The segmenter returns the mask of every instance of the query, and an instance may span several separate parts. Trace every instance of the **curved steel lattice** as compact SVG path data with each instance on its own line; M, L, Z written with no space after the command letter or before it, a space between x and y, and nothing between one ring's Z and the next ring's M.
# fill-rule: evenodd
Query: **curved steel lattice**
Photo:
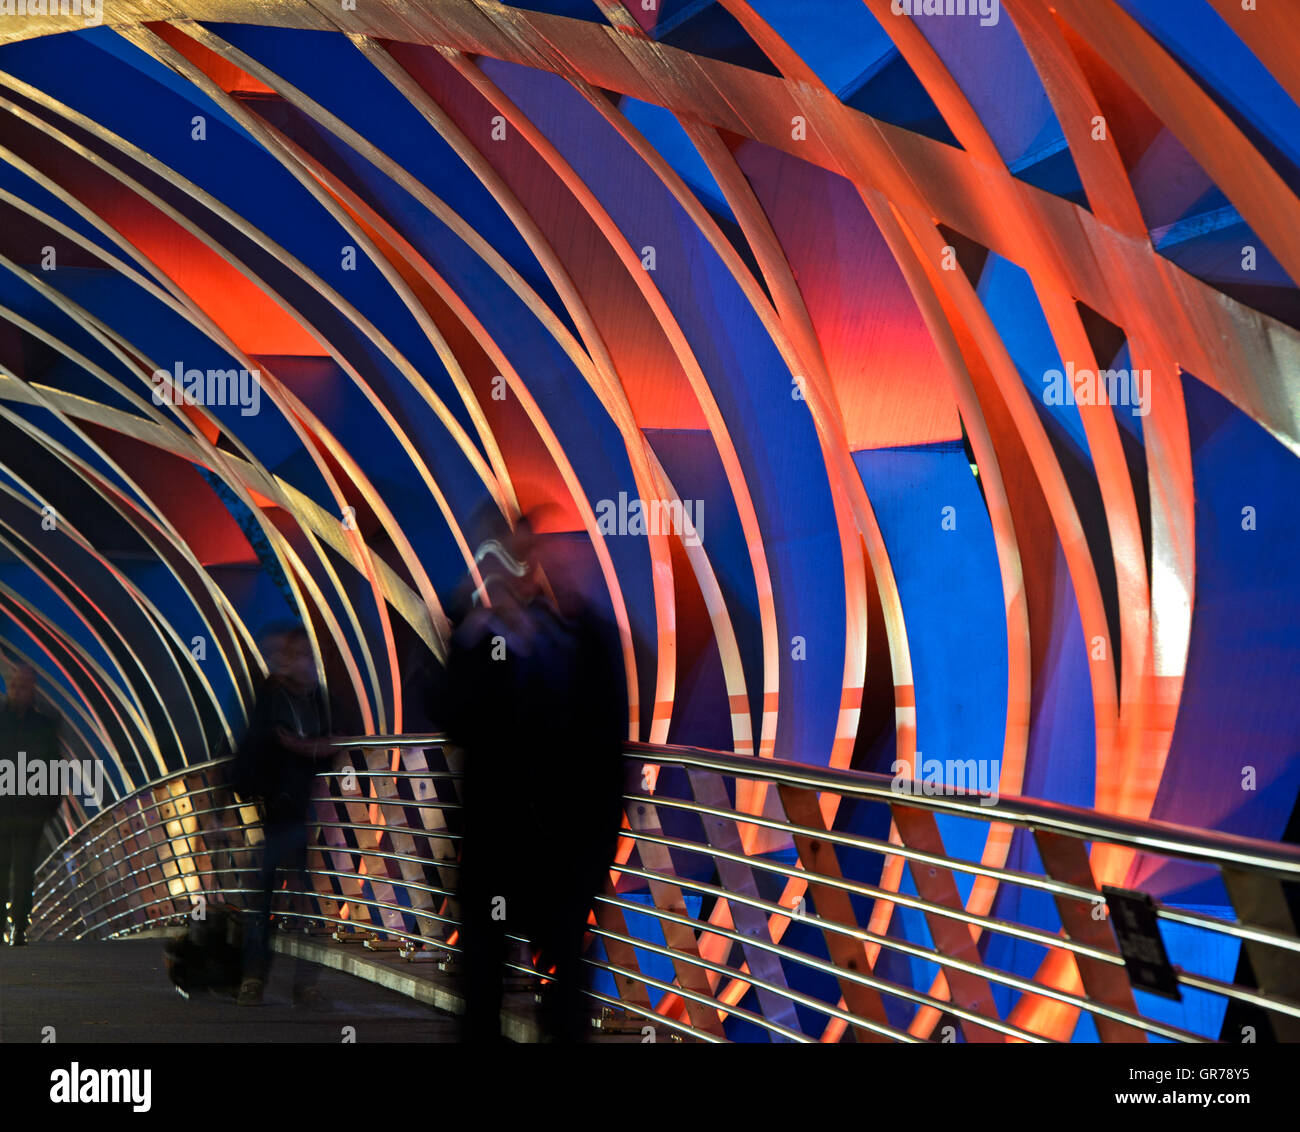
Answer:
M229 750L263 666L254 633L289 612L309 625L323 672L365 734L425 726L411 658L443 659L451 592L473 563L469 519L486 501L509 518L548 501L545 532L566 541L619 630L632 708L630 738L953 785L968 769L989 786L1138 822L1153 819L1276 841L1296 800L1300 605L1286 567L1299 550L1300 162L1293 12L1227 0L1003 0L982 16L902 14L891 0L722 0L366 3L217 1L108 4L66 15L0 15L0 592L3 656L36 664L72 754L107 767L107 808ZM1048 864L1027 826L936 811L927 820L743 776L736 793L695 799L742 815L707 876L682 861L699 819L657 799L644 816L667 840L627 847L618 899L684 909L708 884L706 923L619 929L673 955L671 973L635 1001L665 1017L719 1034L713 996L753 1024L832 1041L872 1027L929 1039L946 1011L998 1021L987 1032L1063 1040L1106 1036L1076 1009L1090 979L1079 949L990 934L991 919L1070 933L1063 911L1008 882ZM1240 939L1206 934L1196 916L1231 917L1230 887L1124 840L1093 846L1068 883L1143 888L1185 917L1166 941L1176 961L1231 984ZM842 928L815 946L836 972L787 970L788 915L802 900ZM1136 1005L1163 1026L1214 1038L1225 1014L1195 994L1180 1006ZM999 969L1011 980L975 985L886 941ZM753 943L767 988L731 972L738 932ZM979 863L938 883L913 866L918 853ZM833 838L871 839L895 850L850 861ZM403 877L379 799L368 820ZM61 817L69 833L98 812L72 798ZM678 516L670 528L638 525L636 504ZM872 979L912 989L882 1006Z

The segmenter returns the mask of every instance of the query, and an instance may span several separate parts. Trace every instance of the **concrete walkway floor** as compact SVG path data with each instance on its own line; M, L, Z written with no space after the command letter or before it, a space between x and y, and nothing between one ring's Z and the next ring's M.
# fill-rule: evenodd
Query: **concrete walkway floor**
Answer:
M388 987L325 966L317 983L328 1007L316 1013L291 1006L293 959L277 956L261 1007L237 1007L232 997L195 996L186 1001L171 985L164 971L162 939L149 938L118 942L39 942L18 950L0 946L0 1041L77 1043L202 1042L275 1043L341 1043L349 1036L344 1027L353 1027L355 1042L446 1043L456 1039L456 1021L451 1015Z

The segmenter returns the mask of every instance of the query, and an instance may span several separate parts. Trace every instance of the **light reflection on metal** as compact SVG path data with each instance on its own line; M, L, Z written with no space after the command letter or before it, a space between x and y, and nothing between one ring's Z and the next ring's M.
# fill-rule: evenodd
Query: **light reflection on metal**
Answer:
M711 363L608 205L547 135L543 116L514 101L478 60L497 59L559 75L613 130L717 257L806 399L840 552L829 574L845 607L827 749L798 751L808 761L848 768L861 739L868 687L892 689L894 756L911 767L929 704L919 702L897 563L855 462L836 374L790 254L731 140L747 138L848 179L892 256L947 375L992 527L1007 644L1000 789L1015 795L1026 779L1040 622L1056 578L1039 573L1043 541L1059 541L1087 643L1098 811L1141 819L1153 812L1182 703L1197 600L1195 490L1183 374L1191 372L1300 456L1300 333L1186 273L1156 251L1116 139L1088 134L1108 92L1080 61L1075 43L1101 54L1224 193L1294 281L1300 271L1300 201L1256 145L1184 66L1113 0L1005 0L1005 9L1056 115L1089 208L1031 186L1009 169L973 102L921 25L893 17L888 0L863 0L959 144L950 146L850 108L749 0L718 0L780 74L764 74L658 42L618 0L596 0L607 25L499 5L428 4L336 12L302 1L204 0L210 21L314 28L344 35L497 204L536 263L521 271L470 221L380 147L247 50L154 0L104 14L118 35L218 105L368 259L455 389L456 411L389 335L277 239L130 139L0 70L2 123L39 131L51 169L0 146L0 160L72 207L115 253L6 189L0 200L156 301L240 365L264 369L268 398L309 459L312 474L268 468L238 425L196 406L159 411L142 393L156 348L103 321L48 275L0 255L0 267L113 358L121 380L22 311L0 307L4 330L39 343L102 383L104 403L0 371L0 414L145 541L209 632L223 674L211 680L159 608L70 520L69 531L92 563L71 566L8 537L2 542L107 653L126 647L142 675L104 669L65 631L66 610L15 610L25 632L50 634L80 667L61 680L108 703L131 752L114 751L97 717L92 736L105 757L146 756L163 775L183 732L214 710L220 734L175 757L200 763L233 738L261 662L239 604L200 560L167 501L96 442L93 426L209 469L249 511L281 568L319 656L336 651L367 729L400 729L404 711L394 610L440 661L449 627L437 587L383 488L385 471L328 425L329 412L240 347L238 329L214 315L209 281L151 260L136 225L105 206L101 173L153 222L197 242L313 342L375 413L404 459L402 474L478 581L460 510L465 485L440 482L422 449L432 428L465 462L473 488L513 521L520 466L508 435L495 433L467 355L481 349L521 406L590 542L619 630L632 706L630 733L661 744L681 721L678 588L698 585L721 666L734 751L772 757L804 707L781 679L784 643L799 627L780 623L779 549L765 532L769 469L752 459ZM856 926L833 849L842 796L755 774L734 784L737 853L706 924L694 928L661 916L677 981L651 1009L651 979L632 987L636 951L617 900L598 908L598 925L631 1007L716 1036L752 988L766 1005L757 1023L793 1041L791 989L773 963L805 892L836 912L822 928L841 992L816 1039L928 1038L944 1010L970 1024L969 1038L1069 1037L1092 972L1072 946L1054 947L1006 1019L989 1018L986 973L962 967L1007 877L1013 822L989 819L971 891L960 900L937 822L896 811L866 928ZM644 542L648 581L620 569L592 510L602 484L565 447L526 365L394 223L366 178L402 189L452 233L556 345L604 410L640 495L678 500L692 485L665 470L611 343L621 329L580 286L573 265L492 147L477 145L421 79L417 53L426 51L504 120L583 218L685 380L720 463L744 544L743 596L718 551L654 531ZM1096 532L994 317L966 272L941 269L949 229L1024 269L1059 357L1098 368L1081 302L1122 331L1133 364L1154 373L1154 403L1141 431L1146 484L1136 484L1113 413L1084 405L1078 415L1104 530ZM923 910L944 959L904 1032L886 1024L875 969L896 906ZM627 94L673 113L736 220L737 242L605 92ZM653 788L625 829L617 866L674 906L692 886L676 876ZM105 612L73 604L88 569L103 570L147 619L170 664L148 670ZM1261 61L1276 68L1300 38L1276 11L1246 20L1230 0L1210 1ZM364 373L353 331L410 385L428 418L413 424ZM1058 867L1121 883L1144 847L1121 838ZM379 885L387 801L375 794L351 800L368 815L367 846L355 873ZM757 898L762 849L792 840L803 867L785 873L778 902ZM292 274L349 329L345 336L273 285ZM639 661L655 668L646 711L632 626L638 612L657 634ZM0 43L74 26L52 15L0 26ZM899 891L909 860L943 861L922 885L923 905ZM193 892L192 828L183 821L173 865L183 890ZM289 108L320 132L324 150L297 140L269 110ZM362 498L378 524L370 538L338 522L350 498ZM867 655L873 608L883 615L884 655ZM345 148L371 166L354 181L337 167ZM171 706L160 741L144 705ZM129 174L134 162L165 184L161 196ZM257 249L251 264L237 255L225 225ZM20 468L9 473L34 500L41 485ZM248 76L257 98L225 81L232 67ZM770 819L781 808L798 811L798 833ZM807 119L807 139L787 137L792 114ZM538 266L559 300L530 284ZM1113 582L1117 621L1109 622L1105 595ZM368 914L345 901L340 920ZM726 965L737 941L746 960Z

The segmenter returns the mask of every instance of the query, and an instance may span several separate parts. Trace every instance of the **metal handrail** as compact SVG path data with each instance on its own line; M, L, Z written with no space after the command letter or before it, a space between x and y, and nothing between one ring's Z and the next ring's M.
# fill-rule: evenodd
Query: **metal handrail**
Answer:
M191 885L252 870L234 863L234 855L256 851L243 824L206 827L201 819L248 809L248 800L196 809L132 826L130 836L142 842L123 854L112 833L163 807L229 789L220 778L224 758L169 772L84 821L44 861L34 912L47 912L43 924L62 929L74 915L85 925L79 936L131 931L111 926L151 909L184 901L189 892L131 902L156 886ZM1300 848L1159 822L1117 818L1074 807L1005 795L993 801L978 793L916 794L898 790L892 777L686 747L628 743L623 754L629 761L701 772L1008 825L1293 880L1300 878ZM624 863L614 871L649 884L669 884L714 900L732 901L772 917L788 917L833 934L1061 1002L1103 1018L1175 1041L1205 1041L1203 1036L1143 1017L1132 1010L1041 984L978 962L694 879ZM1118 953L1041 929L867 883L813 873L806 869L648 830L624 827L621 837L891 903L1112 966L1124 965ZM1098 891L1052 877L952 858L897 843L663 795L628 792L625 804L676 810L926 865L1043 891L1059 899L1096 903ZM815 955L738 930L606 893L597 903L757 949L795 964L1019 1040L1042 1041L1042 1036L990 1015L859 970L849 971ZM679 951L596 923L590 933L789 1000L807 1009L894 1040L915 1040L914 1035L698 954ZM447 906L426 908L380 900L362 893L285 893L363 907L377 922L363 925L378 933L454 951L452 945L383 922L385 913L455 926ZM600 969L762 1027L785 1040L806 1041L808 1037L718 998L602 960L586 959ZM1157 904L1160 918L1299 953L1300 940L1278 931ZM1300 1019L1300 1003L1175 968L1175 977L1185 986ZM449 799L382 796L328 793L314 802L454 812L461 804ZM328 820L314 823L326 829L454 842L460 837L453 829ZM313 876L381 885L446 901L454 893L416 880L316 866ZM456 868L455 860L360 846L313 844L327 865L335 853L438 868ZM334 744L343 752L396 750L445 745L441 734L349 737ZM458 780L454 769L369 769L347 766L321 770L322 778ZM164 830L177 821L197 826L176 836L198 845L177 853ZM662 1022L673 1021L640 1006L597 993L592 997ZM179 862L230 854L225 868L180 869ZM132 881L165 863L180 870L138 887ZM292 911L307 920L362 926L359 920ZM179 794L157 793L176 779L219 776L190 784ZM244 844L203 846L214 834L244 834ZM203 894L249 894L249 889L204 886ZM89 878L82 872L107 856L111 863ZM715 1040L689 1025L673 1023L680 1031ZM123 901L129 906L101 919Z
M1300 880L1300 847L1155 820L1128 819L1068 805L1002 794L990 805L984 796L974 792L937 795L899 794L892 777L871 772L815 767L776 758L757 758L687 746L627 743L623 753L647 763L676 765L728 774L737 778L781 783L827 793L877 799L945 813L1047 830L1068 836L1219 865L1224 862L1277 875L1288 880ZM425 747L446 744L446 735L432 733L413 735L382 735L337 738L331 743L340 750ZM116 801L112 807L87 820L55 848L51 857L106 813L167 782L230 761L228 756L170 772ZM352 771L358 777L457 778L455 772ZM979 866L946 858L945 867ZM746 824L761 823L759 815L746 815ZM902 847L890 844L890 853L903 856ZM654 798L655 804L670 804L678 800ZM344 772L329 770L322 775L337 775Z
M1041 829L1089 841L1101 841L1129 848L1192 859L1219 866L1225 862L1270 873L1291 880L1300 879L1300 848L1238 835L1200 829L1152 819L1130 819L1059 803L1002 794L991 804L979 792L955 792L932 796L898 792L891 776L872 772L815 766L776 758L747 756L689 746L627 742L623 754L651 764L669 764L719 772L741 779L776 782L826 793L868 798L961 816L977 816L983 821L996 821ZM446 736L439 733L350 737L333 741L340 749L424 747L445 744Z
M1122 960L1105 952L1033 929L956 909L917 897L897 893L860 882L851 882L838 878L820 878L819 883L859 895L883 899L1006 934L1045 946L1055 946L1122 965ZM654 842L689 852L703 852L792 877L807 876L806 872L773 862L745 858L713 847L702 847L697 844L628 829L621 832L620 836ZM746 824L761 824L793 833L817 834L823 838L856 847L890 849L890 844L842 835L830 835L790 824L764 820L756 823L746 816ZM373 832L390 832L399 828L410 836L455 840L459 838L458 834L440 831L408 832L406 828L389 825L327 821L313 823L322 828L362 829ZM90 896L97 896L113 886L122 884L146 869L142 868L113 876L105 884L92 887ZM184 817L193 818L243 809L245 804L233 804L189 811ZM186 853L171 852L166 860L172 861L219 852L241 851L222 846L200 852ZM180 818L170 816L133 830L134 837L168 826ZM146 844L116 859L119 866L153 850L157 847ZM355 803L352 796L332 796L316 797L317 802L325 801ZM212 792L223 787L208 784L182 797ZM1009 880L1038 880L1029 874L1014 874L1001 870ZM672 880L682 886L691 887L690 883L682 878L669 878L653 874L643 874L657 879ZM399 859L397 855L379 851L365 850L366 855ZM708 807L698 807L698 812L720 817L724 812ZM946 863L947 859L925 854L922 858L935 863ZM638 795L624 795L628 801L646 801L650 796ZM621 866L618 871L638 875L638 870ZM380 800L380 804L403 804L406 800ZM457 867L454 861L439 862L442 867ZM41 908L46 897L42 897L42 901L33 906L33 914ZM338 772L322 772L322 776L338 776ZM135 816L152 807L144 807L129 816ZM61 923L64 917L57 917L52 923ZM366 800L358 804L370 804L372 800ZM185 834L186 838L202 834ZM407 860L423 860L407 856ZM1077 889L1080 895L1088 890ZM112 828L122 825L119 821Z
M1022 992L1041 994L1084 1009L1099 1009L1080 996L1040 986L1027 979L934 952L909 943L806 913L797 916L801 921L864 942L872 942L890 950L982 976ZM904 894L890 892L876 886L824 877L819 883L833 885L855 893L875 896L1034 942L1047 947L1057 947L1120 967L1124 963L1118 955L1041 931L950 908ZM713 885L623 865L618 872L649 880L669 882L684 888L756 907L775 915L796 916L792 908L730 892ZM1211 978L1177 971L1180 983L1300 1017L1300 1005L1267 999ZM454 892L408 879L385 878L317 866L310 870L313 874L388 885L444 897L454 897ZM711 924L707 932L772 950L796 962L829 973L836 971L833 966L806 954L749 939ZM313 845L310 850L322 856L339 852L429 865L428 859L382 850ZM1103 1010L1106 1016L1144 1028L1159 1035L1187 1040L1200 1040L1184 1031L1147 1025L1145 1019L1127 1012ZM869 980L850 973L844 976L898 997L934 1006L940 1003L883 980ZM451 924L457 922L432 910L350 897L354 902ZM220 853L252 852L251 847L235 848L221 846L182 853L171 852L167 861L210 857ZM152 862L124 874L118 872L106 885L92 889L91 897L102 895L106 889L124 883L158 865ZM598 900L657 918L685 921L659 910L601 896ZM251 872L256 867L231 865L223 869L193 870L183 877L216 876L231 872ZM754 862L750 862L794 877L799 870L769 862ZM990 1027L1034 1042L1037 1036L989 1022ZM118 867L157 847L145 845L117 860ZM239 804L195 811L189 817L243 809ZM948 1004L948 1012L980 1024L979 1016ZM669 843L698 853L701 847L672 839ZM92 914L110 905L109 900L90 907ZM351 801L351 796L331 796L318 800ZM169 824L177 819L169 818L137 833ZM446 861L439 864L456 868L456 862ZM161 879L146 887L169 882ZM195 793L207 792L213 787L204 787ZM733 854L726 854L738 860L746 860ZM725 851L711 849L718 856ZM341 827L347 823L329 823ZM52 922L61 923L64 916Z
M1180 1040L1202 1040L1197 1036L1175 1028L1150 1023L1138 1015L1099 1007L1078 996L1050 988L1044 988L1028 980L983 968L977 965L928 952L924 949L859 929L852 929L812 916L800 917L824 927L865 941L869 940L918 958L927 958L942 965L985 974L1009 986L1031 993L1045 994L1058 1000L1086 1009L1093 1009L1118 1021L1124 1021L1164 1037ZM1031 1041L1042 1041L1038 1036L978 1015L884 980L870 978L852 973L843 973L852 981L913 1002L945 1008L955 1016ZM792 914L791 910L769 903L726 893L722 890L683 878L670 878L624 866L619 871L648 878L674 880L681 886L725 896L757 906L764 906L774 914ZM830 973L836 970L833 966L803 953L752 940L716 925L710 925L707 930L711 934L722 935L739 942L750 942L779 953L796 962ZM423 891L445 896L453 895L446 891L404 879L400 881L337 870L315 868L310 871L317 875L335 876ZM350 902L387 911L394 911L451 924L456 922L431 910L393 904L388 902L355 896L347 898ZM687 924L689 920L671 913L601 895L598 901L657 918ZM392 855L382 851L351 849L326 846L311 846L316 853L346 852L358 855L387 857ZM231 872L251 872L252 866L229 866L223 869L195 870L184 875L188 877L221 876ZM168 857L169 861L213 855L220 852L236 852L226 846L212 849L196 850L181 854L173 853ZM596 932L644 948L644 941L603 930ZM149 865L126 874L115 876L110 884L119 884L155 865ZM719 970L716 964L711 964L693 957L683 957L686 962L713 970ZM304 896L320 899L325 894L281 890L281 895ZM226 894L253 894L251 889L220 889L216 890ZM121 860L129 860L147 851L150 847L145 845ZM91 914L111 905L110 900L90 907ZM1056 939L1049 941L1058 945L1067 945L1070 941ZM175 901L178 897L168 896L153 902ZM941 910L941 906L931 905L924 901L932 910ZM228 811L239 806L220 808ZM216 810L195 812L221 812ZM1096 949L1085 949L1091 953ZM747 976L747 981L755 981ZM910 898L904 897L902 903ZM390 930L386 924L384 930Z

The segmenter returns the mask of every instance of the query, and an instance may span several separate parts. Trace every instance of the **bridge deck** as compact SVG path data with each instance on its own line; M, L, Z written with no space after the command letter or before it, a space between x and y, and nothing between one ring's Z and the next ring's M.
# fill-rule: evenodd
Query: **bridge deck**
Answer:
M145 939L119 942L41 942L22 949L0 948L0 1042L41 1042L46 1027L54 1027L54 1038L58 1043L342 1042L345 1026L354 1026L356 1042L436 1043L456 1040L455 1018L397 992L337 970L321 969L318 986L330 1006L319 1013L305 1012L290 1005L293 960L286 956L277 956L261 1007L237 1007L233 999L208 996L184 999L172 988L163 969L161 940Z

